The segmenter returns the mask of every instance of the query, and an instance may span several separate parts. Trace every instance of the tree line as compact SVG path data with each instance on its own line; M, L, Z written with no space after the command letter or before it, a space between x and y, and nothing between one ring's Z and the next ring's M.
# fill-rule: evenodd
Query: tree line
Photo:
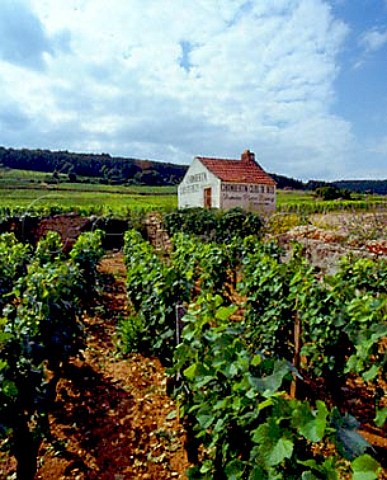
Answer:
M129 183L134 184L159 185L174 185L180 183L187 169L187 166L132 158L113 157L105 153L100 154L74 153L66 151L55 151L36 149L17 149L0 147L0 163L3 167L51 173L56 176L63 174L68 176L69 181L76 181L81 177L97 178L100 183L119 184Z

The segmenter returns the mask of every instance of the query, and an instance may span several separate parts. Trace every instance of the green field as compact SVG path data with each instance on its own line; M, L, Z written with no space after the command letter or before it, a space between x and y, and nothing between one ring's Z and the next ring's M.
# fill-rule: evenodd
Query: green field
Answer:
M49 177L53 176L44 172L38 172L26 170L20 170L5 168L0 168L0 185L10 183L26 183L38 181L43 181ZM63 178L68 177L65 175L59 175Z
M171 209L177 207L177 198L176 194L164 193L145 193L138 189L138 192L112 193L98 189L84 189L76 188L72 189L34 188L25 189L19 188L7 189L1 188L0 210L8 208L12 210L23 211L26 213L42 212L53 207L67 211L74 211L87 214L92 213L104 214L113 213L117 215L124 215L129 209Z
M85 183L79 182L73 183L63 182L53 183L53 175L42 172L35 172L20 170L0 169L0 217L15 214L48 214L73 211L87 215L92 214L126 216L130 210L154 210L158 209L169 210L177 208L177 186L112 185L96 183ZM369 210L375 208L387 208L387 196L354 194L354 199L350 201L323 201L316 198L313 192L307 191L278 190L277 195L277 211L303 213L307 214L346 210Z
M291 203L298 203L296 204L315 202L315 197L313 191L291 190L277 190L277 206L280 206Z
M286 212L294 212L303 214L324 213L339 211L367 211L377 209L387 209L387 196L379 195L371 195L352 193L352 200L322 200L314 195L314 191L288 190L277 190L277 211Z
M108 185L95 183L47 183L48 180L52 182L52 175L41 172L33 172L20 170L2 169L0 173L0 215L6 215L14 213L19 214L23 213L38 214L75 211L81 214L110 214L125 216L130 209L172 209L177 207L177 186L162 187L158 186L127 185Z

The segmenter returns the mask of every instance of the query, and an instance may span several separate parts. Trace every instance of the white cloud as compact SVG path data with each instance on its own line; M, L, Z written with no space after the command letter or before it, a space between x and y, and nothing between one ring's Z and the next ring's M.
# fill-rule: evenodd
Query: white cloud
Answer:
M360 41L363 47L368 51L372 52L376 51L380 49L387 44L387 28L383 30L378 29L374 28L369 30L363 34Z
M338 71L337 57L348 31L345 25L334 19L327 3L322 0L274 0L270 2L187 0L110 0L28 0L23 6L38 21L47 44L38 51L46 70L30 71L11 64L5 57L0 64L0 85L24 121L20 134L19 145L107 152L120 155L145 157L169 161L189 162L194 155L239 156L242 149L251 148L270 171L306 178L319 175L335 176L338 163L344 165L353 141L350 124L331 113L335 97L333 83ZM189 68L182 66L182 42L189 47ZM7 142L16 141L10 135Z

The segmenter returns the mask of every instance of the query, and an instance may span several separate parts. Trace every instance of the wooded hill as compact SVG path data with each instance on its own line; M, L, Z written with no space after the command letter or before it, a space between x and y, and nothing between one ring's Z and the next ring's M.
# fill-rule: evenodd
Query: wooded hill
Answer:
M99 183L120 184L128 183L152 185L172 185L180 183L187 169L187 166L132 158L113 157L106 153L97 154L74 153L66 151L61 151L18 149L0 147L0 166L16 169L38 171L56 174L67 174L71 181L81 180L78 177L85 177L98 179Z
M97 181L98 183L115 184L171 185L180 184L189 166L163 162L120 157L113 157L106 153L98 154L76 153L65 151L55 151L36 149L17 149L0 147L0 166L9 168L45 172L55 175L63 174L68 175L68 181ZM355 192L366 193L387 194L387 179L381 180L341 180L333 182L327 182L316 180L306 182L272 173L270 174L277 183L277 188L282 189L307 190L314 190L320 187L330 186Z
M345 180L337 181L333 182L333 185L341 189L346 189L362 193L367 193L367 192L385 195L387 194L387 179L383 180Z

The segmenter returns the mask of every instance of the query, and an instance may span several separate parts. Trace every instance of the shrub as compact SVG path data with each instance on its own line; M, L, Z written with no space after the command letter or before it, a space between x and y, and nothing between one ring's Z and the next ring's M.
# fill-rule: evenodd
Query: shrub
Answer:
M219 243L228 242L233 238L244 238L250 235L259 235L262 229L263 223L260 217L254 213L245 211L239 208L236 208L225 211L221 211L213 209L192 208L190 209L178 210L169 214L165 215L163 224L169 235L172 236L178 232L182 232L200 237L206 241L215 241Z

